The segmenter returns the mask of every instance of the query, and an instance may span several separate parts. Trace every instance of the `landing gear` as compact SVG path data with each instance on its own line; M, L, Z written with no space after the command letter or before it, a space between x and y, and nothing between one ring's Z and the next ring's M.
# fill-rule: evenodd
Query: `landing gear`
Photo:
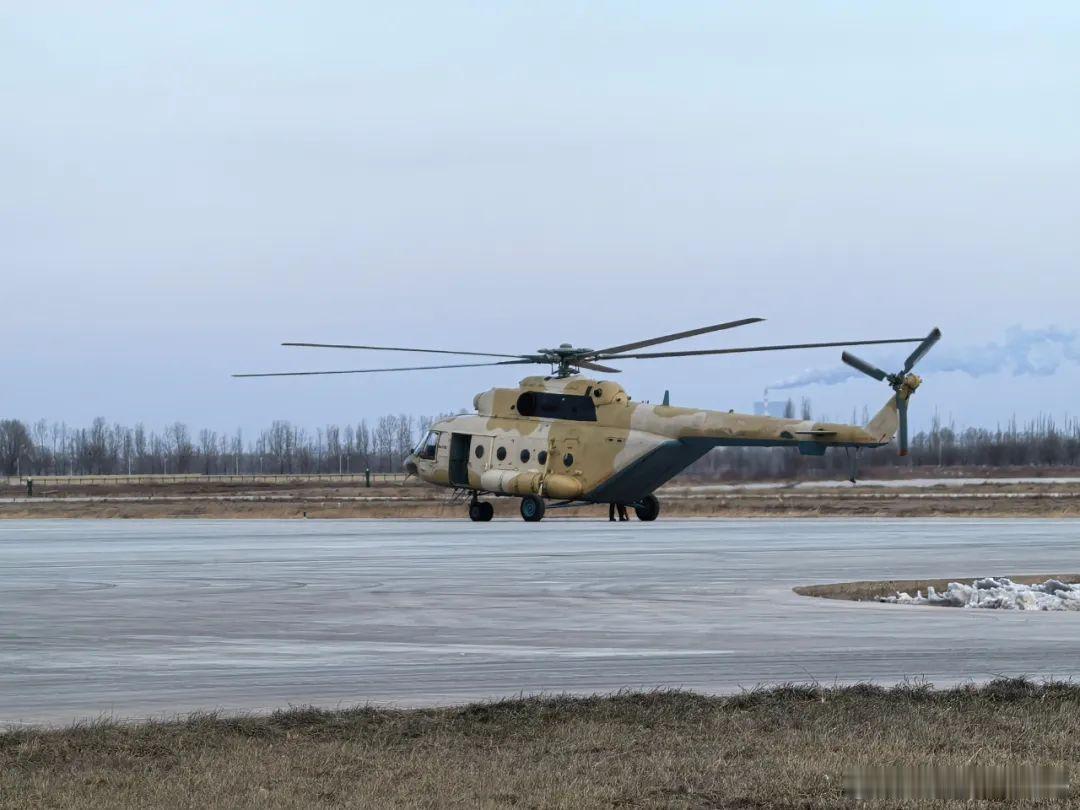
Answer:
M543 518L545 511L545 504L543 500L537 496L533 495L528 495L522 498L520 506L520 512L523 519L528 522L535 522L539 521Z
M487 522L492 519L494 512L493 505L489 502L483 502L475 499L470 503L469 510L469 519L475 522Z
M650 494L643 498L634 505L635 512L639 520L644 521L653 521L658 517L660 510L660 505L658 500L654 495Z

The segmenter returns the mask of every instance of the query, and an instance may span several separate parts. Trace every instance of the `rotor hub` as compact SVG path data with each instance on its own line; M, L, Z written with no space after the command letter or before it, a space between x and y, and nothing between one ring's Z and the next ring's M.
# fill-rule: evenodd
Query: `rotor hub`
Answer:
M538 348L536 357L539 362L549 363L552 367L552 373L554 377L563 378L578 373L578 359L586 358L593 353L593 349L576 347L569 343L562 343L554 348Z

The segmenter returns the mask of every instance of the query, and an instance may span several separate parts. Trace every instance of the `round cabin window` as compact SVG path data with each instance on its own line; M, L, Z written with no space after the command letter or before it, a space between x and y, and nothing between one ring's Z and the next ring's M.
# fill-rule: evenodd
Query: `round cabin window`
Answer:
M483 445L478 445L475 449L474 453L475 457L479 459L483 457L484 453L484 449Z
M523 449L520 454L520 459L522 463L527 463L530 459L530 451L527 449Z
M504 461L507 455L507 451L505 447L500 446L496 452L496 456L499 461Z
M541 450L538 454L537 458L539 465L546 465L547 461L548 454L546 450Z
M563 462L566 467L571 467L574 462L574 456L570 453L566 453L563 458Z

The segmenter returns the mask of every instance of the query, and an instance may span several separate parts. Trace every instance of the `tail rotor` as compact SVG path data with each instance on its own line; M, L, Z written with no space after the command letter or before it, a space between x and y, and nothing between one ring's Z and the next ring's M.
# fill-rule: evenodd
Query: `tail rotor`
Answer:
M935 327L909 356L900 371L894 374L889 374L869 363L847 352L842 353L842 359L844 363L877 380L887 382L894 391L899 421L898 440L900 456L908 455L909 440L908 421L908 399L921 382L920 378L911 372L914 367L941 338L941 330Z

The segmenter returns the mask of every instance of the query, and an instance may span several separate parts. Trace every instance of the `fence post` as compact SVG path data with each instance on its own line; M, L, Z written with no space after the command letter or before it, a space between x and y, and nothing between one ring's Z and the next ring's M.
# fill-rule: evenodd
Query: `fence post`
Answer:
M365 468L365 477L366 487L369 488L371 487L371 472L369 468Z

